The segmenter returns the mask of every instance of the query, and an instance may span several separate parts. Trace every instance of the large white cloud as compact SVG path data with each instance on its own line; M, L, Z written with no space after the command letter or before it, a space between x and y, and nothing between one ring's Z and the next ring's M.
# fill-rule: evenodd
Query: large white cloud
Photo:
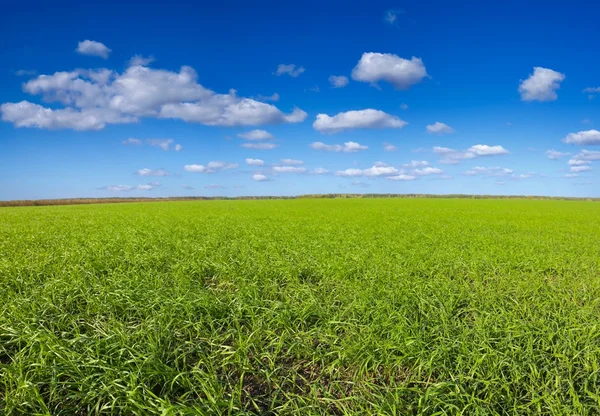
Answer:
M431 125L427 125L426 128L427 132L431 134L449 134L454 132L453 128L444 123L439 122L435 122L435 123Z
M401 128L408 124L408 123L395 116L393 116L380 110L370 109L341 112L332 117L326 114L318 114L313 126L315 130L325 133L337 133L348 129L365 128Z
M420 58L413 57L409 60L405 59L393 54L375 53L364 53L356 66L353 70L351 75L354 80L375 84L380 81L385 81L391 84L397 89L405 90L418 83L427 76L427 71Z
M100 42L89 40L85 40L80 42L79 41L76 51L80 54L92 56L97 56L107 60L112 50L110 49L102 43Z
M593 129L592 130L582 131L575 133L571 133L566 136L564 140L565 143L580 145L600 145L600 131Z
M553 101L557 99L556 90L560 88L560 83L565 79L565 75L559 72L550 69L539 67L534 67L534 72L525 80L521 82L518 90L523 101Z
M197 74L191 67L185 66L176 72L137 65L128 67L122 74L107 69L93 70L77 70L69 72L58 72L52 75L41 75L24 84L23 90L29 94L40 95L44 101L61 103L67 107L60 109L47 108L27 101L16 103L4 103L0 108L3 120L11 122L18 127L33 127L51 129L99 130L110 124L138 122L141 117L172 118L214 126L242 126L302 122L308 114L297 108L287 115L274 106L248 98L238 97L234 89L227 94L218 94L197 83Z
M337 144L333 145L328 145L322 142L313 142L310 146L312 149L319 150L350 153L368 149L368 146L360 145L359 143L350 141L351 142L346 142L342 145Z

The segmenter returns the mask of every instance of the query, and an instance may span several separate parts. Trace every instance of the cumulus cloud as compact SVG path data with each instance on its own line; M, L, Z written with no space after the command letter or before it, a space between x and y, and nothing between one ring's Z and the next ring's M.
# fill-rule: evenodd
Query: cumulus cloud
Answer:
M593 130L582 131L575 133L569 133L563 141L566 143L580 145L600 145L600 131L592 129Z
M281 163L287 165L300 165L304 164L304 161L300 160L291 159L287 158L289 159L281 159Z
M565 152L560 152L553 149L549 149L551 150L547 150L545 153L549 159L554 160L556 160L569 155L571 153Z
M590 166L586 165L580 165L578 166L571 166L570 169L571 172L578 173L592 170L592 168Z
M319 150L350 153L368 149L368 146L360 145L359 143L350 141L351 142L346 142L342 145L337 144L333 145L328 145L322 142L313 142L310 146L312 149Z
M550 69L539 67L534 67L534 72L525 80L520 83L518 90L523 101L553 101L557 99L556 90L560 88L560 83L565 79L565 75L556 71Z
M246 158L245 161L248 165L255 166L262 166L266 163L262 160L258 159Z
M420 176L437 175L441 175L444 173L441 169L433 167L424 167L426 168L419 169L415 169L411 172L415 175Z
M280 76L286 74L292 77L297 77L304 72L305 72L305 68L301 66L298 67L297 68L295 64L279 64L277 69L275 73L275 75Z
M342 88L348 85L349 81L349 79L345 76L339 76L331 75L328 79L330 84L335 88Z
M168 176L171 174L170 173L163 169L156 169L144 168L137 171L136 170L136 174L140 176Z
M313 126L314 129L323 133L337 133L348 129L365 128L401 128L408 124L408 123L395 116L393 116L380 110L370 109L341 112L332 117L326 114L318 114Z
M273 166L273 171L277 173L302 173L306 171L306 168L302 167L290 166L275 166L274 168Z
M248 140L263 140L274 139L273 135L265 130L256 129L248 132L237 134L238 137Z
M330 171L324 168L315 168L312 172L312 173L320 175L321 174L326 174Z
M97 56L102 58L107 59L112 51L111 49L110 49L102 43L95 41L89 40L85 40L78 43L78 46L76 50L79 54L93 56Z
M400 175L391 176L387 177L387 179L395 181L411 181L416 179L416 176L412 175L402 174L398 174Z
M375 85L380 81L384 81L389 83L399 90L405 90L422 81L427 75L426 69L421 59L413 56L410 60L405 59L393 54L374 53L364 53L358 63L353 70L351 75L354 80L363 82L367 82Z
M362 176L363 174L363 170L359 169L350 168L342 171L336 171L335 174L336 176L349 177Z
M431 125L427 125L426 128L427 132L431 134L449 134L454 132L454 129L447 125L447 124L439 122L435 122L435 123Z
M393 152L397 151L397 147L395 145L388 143L383 143L383 147L385 151L389 152Z
M432 152L443 156L439 163L450 164L456 164L466 159L471 159L479 157L503 155L509 154L510 152L501 146L497 145L495 146L491 146L478 144L471 147L464 151L461 151L444 147L434 147Z
M254 174L252 177L253 180L258 181L268 181L269 179L268 177L263 174Z
M48 108L26 101L15 103L4 103L0 108L3 120L11 122L18 127L32 127L48 129L101 130L108 124L133 123L144 117L169 118L215 126L242 126L283 123L295 123L303 121L308 114L296 107L291 113L285 114L273 105L237 96L235 90L230 90L228 94L218 94L197 83L197 74L191 67L185 66L176 72L137 65L128 67L122 74L107 69L91 70L76 70L69 72L58 72L52 75L41 75L24 84L23 89L27 93L41 96L44 101L62 103L64 108Z
M244 143L240 146L248 149L267 150L273 149L277 147L277 145L273 143Z
M184 165L184 170L192 173L214 173L219 171L237 168L238 164L227 163L222 161L212 161L205 165L199 164Z
M429 166L429 162L425 161L417 161L413 160L409 163L403 164L403 167L406 168L417 168Z

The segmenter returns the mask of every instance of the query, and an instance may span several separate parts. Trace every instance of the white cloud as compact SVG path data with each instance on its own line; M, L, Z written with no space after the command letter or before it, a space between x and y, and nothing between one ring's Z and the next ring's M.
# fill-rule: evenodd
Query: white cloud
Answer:
M600 145L600 131L592 129L594 130L581 131L576 133L569 133L563 141L566 143L580 145Z
M590 166L586 165L582 165L578 166L572 166L570 167L570 171L576 173L588 171L592 170L592 168Z
M600 160L600 151L591 151L583 149L581 152L574 156L574 159L581 160L591 161L595 161Z
M405 12L402 10L387 10L384 17L384 20L389 23L392 24L396 22L398 15L399 15Z
M287 74L292 77L297 77L304 72L305 72L305 68L301 66L296 68L296 64L280 64L277 69L275 73L275 75L280 76L284 74Z
M403 164L403 167L406 168L416 168L429 166L429 162L425 161L417 161L413 160L409 163Z
M568 178L572 178L579 177L580 175L576 173L571 173L563 175Z
M399 175L391 176L387 177L387 179L397 181L411 181L416 179L416 176L403 174L401 174Z
M397 147L395 145L388 143L383 143L383 147L385 151L389 152L393 152L397 151Z
M326 174L330 171L324 168L315 168L312 173L317 174Z
M504 176L508 175L513 174L513 170L505 168L497 167L475 167L463 173L466 175L469 176L483 175L488 176Z
M348 85L349 81L349 79L345 76L339 76L331 75L328 79L330 84L335 88L342 88Z
M551 150L547 150L545 153L549 159L556 160L563 157L567 156L571 153L565 152L560 152L553 149L549 149Z
M170 145L175 141L172 139L147 139L146 141L149 145L154 147L158 147L165 151L167 151L170 149Z
M273 149L277 147L277 145L272 143L244 143L240 146L242 147L250 149L264 150L268 150Z
M376 165L370 168L363 170L363 174L366 176L376 177L379 176L385 176L392 175L398 173L397 169L391 166L380 166L382 165L377 166L377 163Z
M319 150L331 151L336 152L343 152L350 153L368 149L368 146L363 146L356 142L346 142L342 145L337 144L333 145L328 145L324 143L320 142L313 142L310 146L312 149Z
M255 166L262 166L266 163L262 160L258 159L246 158L245 160L248 165Z
M302 173L306 171L306 168L302 167L288 166L275 166L274 168L273 166L273 171L277 173Z
M449 164L456 164L466 159L470 159L487 156L505 155L511 153L501 146L497 145L495 146L491 146L478 144L471 147L464 151L461 151L444 147L434 147L432 152L443 155L443 157L440 161L440 163Z
M571 166L575 166L582 165L591 164L591 162L592 161L573 158L568 161L568 165Z
M342 171L336 171L335 174L336 176L349 177L363 176L363 171L360 169L354 169L350 168Z
M304 164L304 161L292 159L281 159L281 163L287 165L300 165Z
M407 110L409 108L408 104L404 103L403 102L400 106L401 109L403 110Z
M309 88L309 90L313 92L318 92L316 93L320 92L320 89L318 85L314 85L316 86Z
M185 165L184 168L185 171L193 173L214 173L218 171L237 168L239 164L232 164L221 161L212 161L205 165L197 164Z
M267 181L269 180L268 177L263 174L254 174L252 177L253 180L258 181Z
M583 90L584 93L589 93L593 94L596 93L600 93L600 87L588 87Z
M370 109L342 112L332 117L326 114L318 114L313 126L314 129L323 133L337 133L348 129L365 128L401 128L408 124L408 123L395 116L386 113L380 110Z
M249 140L263 140L274 139L273 135L265 130L256 129L248 132L237 134L238 137Z
M95 41L89 40L85 40L78 43L78 46L76 50L79 54L93 56L97 56L102 58L107 59L112 51L112 50L107 47L102 43Z
M177 144L174 146L174 150L177 152L181 151L183 148L183 146L179 144Z
M424 167L426 168L412 170L412 173L418 176L438 175L442 175L444 173L441 169L433 167Z
M413 57L409 60L405 59L393 54L371 53L363 53L362 57L352 72L352 79L359 81L375 84L380 81L385 81L393 85L396 89L405 90L418 83L427 76L426 68L420 58Z
M439 122L435 122L435 123L431 125L427 125L426 128L427 132L431 134L449 134L454 132L454 129L449 126L446 124Z
M0 108L3 120L11 122L18 127L34 127L48 129L100 130L108 124L129 123L138 122L141 117L172 118L214 126L237 126L302 122L308 114L297 108L287 115L273 105L237 96L233 89L227 94L218 94L198 84L196 72L190 67L184 66L177 72L131 65L122 74L107 69L58 72L52 75L41 75L24 84L23 90L30 94L40 95L44 101L62 103L66 108L58 109L47 108L27 101L16 103L4 103Z
M155 58L151 56L149 57L145 57L141 55L134 55L128 62L129 67L130 66L146 66L155 61Z
M144 169L139 169L136 173L137 175L144 176L168 176L171 174L170 173L162 169L158 169L142 168Z
M140 145L142 144L142 140L134 138L129 138L123 141L122 140L122 144L127 145L131 144L132 145Z
M101 189L105 189L112 192L117 192L130 191L135 188L131 187L133 186L125 185L109 185Z
M152 184L148 183L150 184L145 184L137 185L136 189L139 190L151 190L155 188L156 186L160 186L160 184L155 184L157 183Z
M565 75L556 71L550 69L539 67L534 67L534 72L525 80L520 83L518 90L523 101L553 101L557 99L556 90L560 88L560 83L565 79Z
M280 95L277 93L275 93L270 96L259 95L257 96L257 100L262 101L269 101L276 102L280 99Z

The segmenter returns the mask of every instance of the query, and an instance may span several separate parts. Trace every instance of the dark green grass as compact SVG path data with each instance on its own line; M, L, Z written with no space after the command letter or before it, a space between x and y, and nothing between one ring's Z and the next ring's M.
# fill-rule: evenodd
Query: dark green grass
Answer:
M218 201L18 208L0 208L0 414L330 414L600 414L600 203L567 201L412 199L364 200Z

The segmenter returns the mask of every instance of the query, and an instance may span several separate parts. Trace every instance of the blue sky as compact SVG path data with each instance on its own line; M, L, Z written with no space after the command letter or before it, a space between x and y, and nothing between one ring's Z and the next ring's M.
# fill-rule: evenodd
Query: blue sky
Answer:
M414 1L327 2L231 1L210 4L173 1L157 5L126 1L94 3L57 2L5 4L0 20L0 199L21 199L122 196L251 195L293 195L309 193L446 193L572 196L600 196L600 56L597 52L599 4L574 0L563 6L546 2Z

